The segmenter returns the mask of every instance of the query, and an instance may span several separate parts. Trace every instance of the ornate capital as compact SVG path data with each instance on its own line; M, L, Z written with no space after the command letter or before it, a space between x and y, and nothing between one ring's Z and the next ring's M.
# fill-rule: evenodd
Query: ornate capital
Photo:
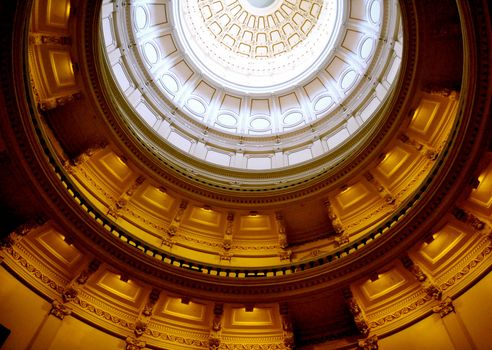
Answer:
M65 318L63 317L70 315L72 311L71 308L70 308L59 302L55 300L55 301L52 302L52 307L50 311L50 314L62 320Z
M420 283L426 281L427 277L418 265L414 264L414 262L406 255L400 258L400 259L404 267L412 273Z
M56 97L48 98L41 99L39 102L39 107L42 111L46 111L57 108L58 107L63 106L76 100L82 99L82 95L79 91L75 93Z
M291 260L292 252L291 250L280 250L279 252L279 256L280 260L284 261L285 260Z
M90 276L91 275L98 269L100 265L100 261L93 259L89 264L87 268L80 273L75 282L81 285L85 284Z
M446 87L432 85L428 85L423 88L423 91L427 92L432 95L439 96L451 99L452 100L457 100L459 96L458 92L450 88Z
M279 246L282 250L288 246L285 223L283 216L280 212L276 212L275 215L276 225L277 223L278 239Z
M170 238L166 238L161 241L161 246L168 246L169 248L173 248L172 247L174 243L172 239Z
M100 150L106 147L106 143L100 143L102 144L97 144L93 146L88 148L82 153L73 160L73 165L78 166L83 164L87 161L96 153Z
M75 288L71 287L69 287L65 289L62 294L62 298L64 303L67 303L73 300L77 297L78 293L78 292Z
M342 235L343 234L345 230L332 205L330 200L326 199L323 203L328 213L328 217L330 220L335 231L338 235Z
M1 238L0 239L0 250L13 247L14 246L16 242L15 235L12 233L11 233L6 236Z
M360 333L366 336L369 334L369 327L364 317L362 310L353 296L350 290L348 288L344 290L344 297L346 300L347 305L350 311L354 318L354 322Z
M42 217L38 217L40 218L33 219L19 226L7 235L1 238L0 239L0 249L9 248L13 246L18 242L32 230L37 227L41 226L46 222L46 218Z
M339 246L343 245L344 244L349 243L349 236L345 234L343 234L336 236L334 239L335 243Z
M218 350L220 346L221 341L220 338L215 337L211 335L209 338L208 342L209 344L209 350Z
M366 338L367 339L362 339L358 341L357 348L359 350L378 350L378 339L377 335L373 335Z
M129 337L126 338L126 345L125 349L128 350L140 350L146 347L146 342L137 339L129 336Z
M219 254L220 259L222 262L222 260L226 261L230 261L233 255L229 250L223 249Z
M482 230L485 228L486 224L473 214L463 209L458 207L453 207L452 212L453 216L459 221L464 223L470 225L476 233L477 232Z
M436 306L432 309L435 313L439 313L440 317L442 318L450 313L455 311L454 306L450 297L447 297L443 300Z
M148 323L143 320L137 320L134 325L134 333L136 337L139 337L143 335L147 329Z
M149 317L152 315L153 309L155 305L156 304L160 294L160 291L156 289L152 289L147 302L143 309L142 314L147 317Z
M425 292L431 297L436 300L441 300L442 296L442 290L440 289L436 286L432 284L428 284L430 285L424 287Z

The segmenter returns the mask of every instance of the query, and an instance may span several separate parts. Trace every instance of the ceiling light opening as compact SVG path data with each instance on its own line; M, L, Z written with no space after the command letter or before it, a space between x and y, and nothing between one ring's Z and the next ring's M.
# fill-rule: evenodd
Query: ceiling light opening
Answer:
M254 306L251 304L247 304L245 307L245 312L253 312L254 310Z
M128 283L129 281L129 276L124 274L121 274L120 276L120 280L123 282Z

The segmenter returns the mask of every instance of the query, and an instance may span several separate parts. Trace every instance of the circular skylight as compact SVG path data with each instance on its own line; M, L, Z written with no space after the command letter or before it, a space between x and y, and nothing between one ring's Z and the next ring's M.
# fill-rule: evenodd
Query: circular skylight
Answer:
M403 49L399 7L397 0L274 0L141 0L122 7L103 7L102 16L103 43L110 72L126 100L126 107L121 104L121 113L137 134L165 159L185 168L189 167L190 159L205 162L207 169L214 166L232 169L268 170L296 166L323 157L322 166L302 168L304 172L319 173L355 150L375 129L382 109L393 92L399 73Z
M189 56L191 63L203 74L217 85L240 94L273 94L288 89L297 84L301 84L318 70L333 47L341 16L341 0L324 1L270 1L252 0L242 1L182 0L173 7L173 19L176 24L176 32L180 42Z
M247 2L251 4L253 6L259 8L265 8L270 6L274 3L277 2L281 2L278 0L247 0Z

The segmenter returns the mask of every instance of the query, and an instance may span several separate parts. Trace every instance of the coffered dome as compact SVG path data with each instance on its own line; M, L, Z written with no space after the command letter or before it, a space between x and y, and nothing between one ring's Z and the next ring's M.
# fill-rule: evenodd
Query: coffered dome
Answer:
M229 90L233 90L240 94L274 94L281 90L288 89L309 77L310 73L317 71L334 45L333 41L337 36L342 16L341 2L322 3L324 1L310 1L298 2L278 1L262 7L246 1L219 2L215 1L184 1L173 7L173 17L179 42L190 55L192 63L211 80Z
M169 162L183 165L183 152L188 156L187 167L194 163L193 170L225 185L233 183L255 186L253 177L236 173L241 170L268 171L289 167L296 168L288 178L271 172L271 183L301 181L327 169L356 152L373 134L383 120L398 80L403 48L402 30L398 4L394 2L366 1L302 1L266 2L222 1L138 2L131 6L119 7L115 15L101 17L108 74L115 79L123 99L114 99L123 117L138 136ZM318 159L309 168L298 166ZM169 148L179 150L179 155L174 154ZM224 167L229 168L230 174L224 174Z

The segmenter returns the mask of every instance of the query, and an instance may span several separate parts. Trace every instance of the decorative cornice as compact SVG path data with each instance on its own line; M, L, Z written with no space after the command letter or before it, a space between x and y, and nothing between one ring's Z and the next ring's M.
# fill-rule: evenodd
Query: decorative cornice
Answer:
M464 278L473 270L483 262L492 251L492 245L489 241L489 244L482 250L478 256L477 256L458 272L453 276L445 282L440 285L440 289L444 292L458 283Z
M47 274L38 269L38 267L29 262L23 255L14 248L11 247L4 250L10 257L14 261L26 272L35 280L39 281L41 285L48 287L48 289L54 291L54 294L47 297L52 297L55 295L62 294L65 288L62 284L58 283L47 275ZM9 267L8 262L4 262L8 265ZM23 278L25 281L26 279L24 276Z
M386 324L394 321L402 317L411 313L430 301L433 300L431 296L425 294L425 296L417 300L395 312L380 319L369 323L369 327L371 330L376 329Z
M423 308L424 305L429 305L429 301L433 306L437 301L436 309L441 303L443 311L448 310L447 306L449 301L449 295L441 300L434 298L432 294L426 292L426 294L410 304L375 321L369 322L369 327L371 330L379 328L397 320L404 316L410 315L414 312L418 310L425 313L428 312L428 308ZM445 282L440 285L440 289L444 292L449 288L466 279L467 275L480 265L484 260L492 251L492 244L489 243L477 256L467 263L467 265L458 273ZM472 281L467 280L457 289L465 289ZM440 308L435 311L440 312ZM486 270L489 266L485 266Z

